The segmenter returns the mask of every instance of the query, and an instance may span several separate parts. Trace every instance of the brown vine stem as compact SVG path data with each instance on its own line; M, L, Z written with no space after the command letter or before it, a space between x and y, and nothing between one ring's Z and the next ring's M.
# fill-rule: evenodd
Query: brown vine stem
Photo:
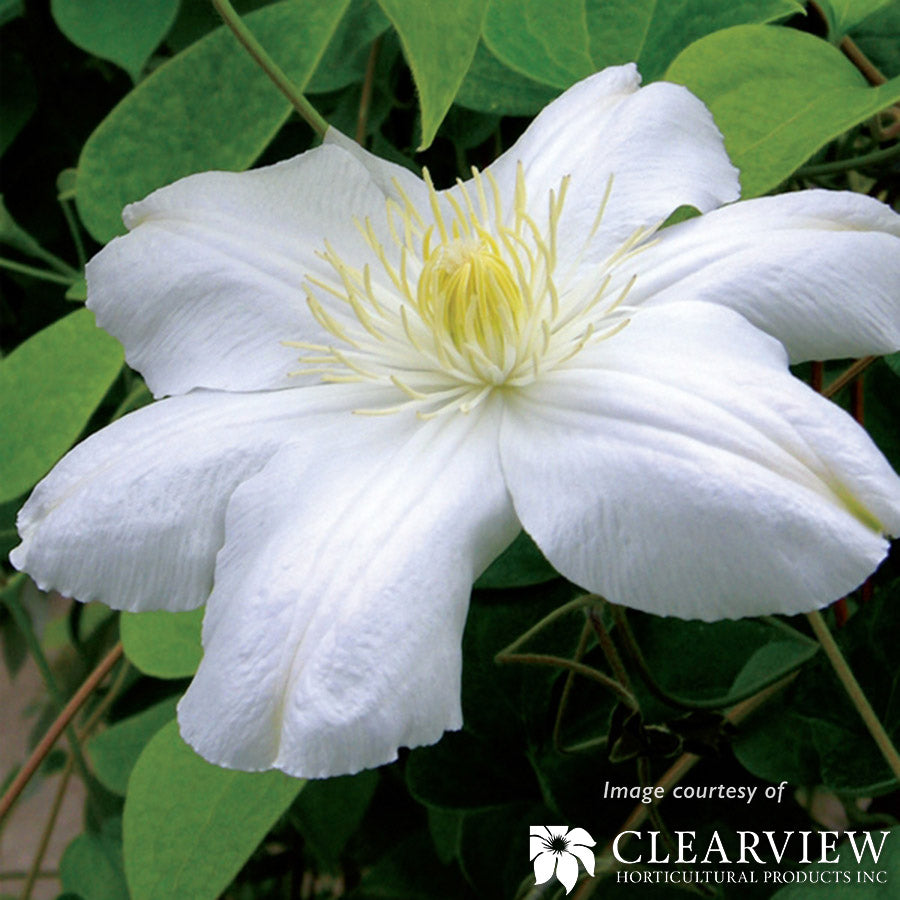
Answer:
M356 142L362 146L365 145L366 131L374 84L375 69L383 37L379 35L372 43L368 56L358 111L355 138Z
M31 618L21 603L17 592L25 582L26 576L21 573L17 573L4 583L4 600L26 642L31 656L38 668L56 711L61 711L64 706L64 698L40 641L33 627ZM76 764L86 781L89 776L89 771L73 728L67 728L67 735Z
M543 665L566 669L573 673L579 674L602 684L610 690L631 709L638 709L638 703L632 692L618 681L592 667L583 664L579 661L547 654L527 653L517 652L521 647L555 620L575 610L597 606L605 602L598 594L584 594L557 608L496 654L494 659L497 664L519 663L535 665Z
M73 770L74 759L71 755L67 761L53 801L48 820L43 830L35 857L27 876L19 900L29 900L40 872L42 863L64 799Z
M863 75L870 84L875 87L885 84L888 79L867 57L849 35L843 37L840 43L841 50ZM896 136L898 126L900 126L900 104L895 104L884 110L894 118L894 124L885 131L881 125L876 125L876 137L883 139L889 139Z
M0 823L5 817L24 788L33 776L61 734L69 725L79 710L121 657L123 652L122 643L118 642L85 680L57 717L36 747L0 801Z
M808 620L835 672L864 722L869 732L896 778L900 781L900 755L872 707L839 648L821 614L816 611L807 614Z
M796 672L792 674L769 686L748 699L737 704L725 715L725 719L734 724L739 724L796 678ZM663 788L663 797L688 774L702 757L686 752L664 773L655 786ZM618 833L635 830L650 816L650 806L661 802L654 798L651 804L638 804L620 828ZM612 845L608 844L596 859L596 869L598 873L611 874L621 866L612 853ZM583 881L572 896L572 900L588 900L602 881L602 877L595 877Z
M600 683L607 688L632 710L638 709L637 701L633 695L622 685L616 680L594 668L575 661L571 659L544 654L523 653L521 654L510 654L496 657L497 663L518 663L547 666L565 669Z
M876 356L867 356L858 360L821 391L822 396L828 398L832 397L861 374L875 362L879 358Z
M44 857L57 821L73 769L74 757L69 756L59 785L30 870L27 875L24 887L19 900L29 900L35 884L40 875ZM126 660L119 670L105 697L96 707L78 732L77 736L79 743L84 741L118 695L126 680L130 669L130 664Z
M633 693L633 689L626 669L614 642L602 620L600 609L593 608L588 611L588 619L593 628L598 641L616 680L624 686L629 692Z
M866 78L872 86L879 86L886 83L887 79L884 75L866 56L852 38L845 36L841 39L840 48Z
M552 738L554 748L560 752L568 752L562 745L562 726L564 715L574 684L576 673L571 670L567 673L559 703L553 729ZM586 621L583 627L573 660L580 663L587 650L588 641L592 632L591 624Z
M840 41L839 48L861 73L872 86L879 86L887 82L887 78L863 52L853 39L849 35L845 35ZM900 105L895 104L887 109L895 120L895 124L888 130L894 134L887 133L881 136L886 138L895 136L897 127L900 126ZM828 19L818 2L809 2L810 9L816 13L823 23L828 24Z

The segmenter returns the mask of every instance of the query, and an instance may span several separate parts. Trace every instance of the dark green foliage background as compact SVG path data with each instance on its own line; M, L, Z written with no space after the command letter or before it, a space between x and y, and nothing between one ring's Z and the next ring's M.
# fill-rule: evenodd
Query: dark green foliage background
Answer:
M464 729L375 772L307 784L276 773L235 773L209 766L182 744L173 721L176 702L200 660L200 613L122 615L77 604L44 634L44 644L67 647L55 676L67 697L120 635L131 664L85 749L90 770L84 831L67 848L60 871L63 896L84 900L174 898L348 897L357 900L432 900L562 896L557 881L534 893L527 840L529 824L564 822L590 830L601 848L621 829L635 803L603 800L604 784L631 785L658 778L683 751L701 755L683 784L757 785L755 803L668 800L660 810L668 828L720 833L730 848L738 830L827 828L799 799L814 790L844 804L856 828L895 826L899 788L801 619L695 623L631 613L627 620L652 678L649 684L630 668L641 714L627 717L609 689L589 676L567 680L565 664L575 656L588 606L552 617L581 592L557 576L524 534L477 582L464 640ZM486 165L513 141L536 112L571 83L604 66L637 60L647 81L665 77L688 85L710 106L741 175L745 196L815 186L864 191L896 204L900 188L896 132L875 114L900 100L900 1L832 0L805 8L794 0L557 0L358 0L263 2L236 3L256 35L328 121L378 154L416 169L427 164L439 185ZM204 0L149 0L145 3L0 0L2 198L0 213L0 542L4 556L15 543L14 515L32 487L77 439L150 400L139 376L123 367L119 345L91 326L81 273L85 259L121 230L121 206L184 174L211 168L239 169L282 159L314 144L309 130L225 30ZM849 598L850 619L836 636L893 738L900 739L899 570L896 553L872 580L870 599ZM865 377L865 425L899 470L897 355L870 368ZM6 565L3 576L0 633L5 664L13 675L25 659L22 611L39 609L45 598ZM722 713L791 672L797 677L755 714L733 728ZM555 657L558 664L497 663L496 654L550 616L519 652ZM676 888L621 885L608 870L597 896L670 897ZM872 87L838 47L847 36L887 78ZM714 889L715 896L771 897L777 888L761 885ZM589 637L582 662L594 672L610 673L595 637ZM881 864L900 884L900 851L889 843ZM49 696L33 727L37 738L57 713ZM621 647L625 628L605 609L597 613ZM759 799L766 785L790 782L783 802ZM361 126L358 112L370 61L372 100ZM784 890L791 900L827 895L815 886ZM41 774L59 765L69 748L62 743ZM825 367L826 382L847 368L840 360ZM864 814L854 801L872 799Z

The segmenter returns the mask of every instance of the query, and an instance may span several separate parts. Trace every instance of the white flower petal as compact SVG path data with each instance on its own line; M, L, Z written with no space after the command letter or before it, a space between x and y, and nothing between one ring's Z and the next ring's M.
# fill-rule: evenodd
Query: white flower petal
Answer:
M692 205L704 212L739 197L738 176L725 151L722 138L707 108L685 88L661 81L639 89L640 77L634 64L608 68L576 84L546 107L510 149L488 168L506 198L513 197L518 163L523 165L533 215L540 224L546 221L548 190L558 190L563 175L572 175L559 227L559 269L564 274L580 254L601 207L611 177L611 191L597 238L592 242L587 261L600 261L639 228L658 224L680 205Z
M566 887L566 895L571 891L578 879L578 863L575 857L567 852L560 854L556 869L556 875L559 881Z
M223 541L226 502L237 485L261 469L280 447L301 435L316 412L351 409L374 400L371 389L307 390L235 395L201 391L155 403L117 421L75 447L35 489L17 519L23 543L10 554L14 566L31 574L42 590L54 589L83 601L100 600L114 608L130 610L154 609L185 610L205 603L211 589L215 556Z
M573 844L569 846L568 851L579 859L584 867L587 873L592 876L594 875L595 859L594 853L588 847L581 844Z
M535 884L543 884L550 880L553 876L558 858L556 854L550 851L546 851L534 859Z
M395 758L398 747L436 742L445 730L460 728L461 638L472 580L513 538L518 527L500 474L497 450L498 408L488 402L467 416L448 416L422 423L410 414L376 417L349 417L325 440L312 427L302 444L284 449L262 472L235 491L226 517L226 541L217 561L215 583L204 620L204 659L178 710L182 735L199 753L216 764L252 770L276 767L296 776L325 777L379 765ZM360 434L360 419L375 423L369 434Z
M731 307L787 345L793 361L860 356L891 352L900 347L900 217L885 205L861 194L814 190L742 202L664 230L655 245L643 251L618 273L626 281L635 272L638 277L628 297L629 304L659 304L683 300L702 300Z
M536 827L532 826L530 833L529 841L530 853L529 858L533 860L537 855L547 850L547 835L545 830L541 826Z
M386 197L390 197L402 204L404 193L422 213L428 208L428 190L423 180L407 168L376 156L366 150L358 143L334 128L328 128L323 143L337 146L349 153L366 168L372 180Z
M567 840L572 844L583 845L589 847L593 847L596 843L589 833L583 828L577 827L570 830L566 836Z
M328 240L357 265L371 255L352 219L377 212L376 221L383 221L385 197L354 157L336 146L323 146L276 165L243 173L211 172L190 176L159 190L125 210L124 219L132 232L111 242L87 265L88 305L96 313L98 324L123 342L129 364L141 372L155 395L184 393L196 386L228 390L253 390L291 386L286 374L296 368L297 350L281 343L288 340L315 341L325 333L306 307L306 275L335 279L332 268L318 256Z
M888 545L880 533L900 533L900 481L860 427L844 413L788 374L783 347L730 310L707 304L682 303L641 311L621 333L574 358L570 369L554 372L510 399L501 434L501 460L519 518L550 561L567 577L615 602L657 613L709 620L775 612L794 613L819 608L860 584L884 556Z

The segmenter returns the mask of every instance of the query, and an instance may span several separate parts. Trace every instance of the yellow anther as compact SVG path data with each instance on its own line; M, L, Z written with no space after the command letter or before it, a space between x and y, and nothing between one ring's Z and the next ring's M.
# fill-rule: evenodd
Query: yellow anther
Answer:
M529 195L525 167L520 162L505 200L496 176L474 170L472 180L445 192L437 192L427 171L423 174L427 193L419 210L397 180L393 184L397 199L387 199L384 215L353 220L368 249L348 262L326 241L320 256L332 273L307 276L308 304L313 318L325 333L316 343L284 342L306 351L299 373L318 374L326 381L371 381L386 386L403 400L385 408L355 410L361 414L386 414L412 407L423 421L455 411L469 413L498 391L520 389L580 353L586 346L611 338L629 323L624 302L635 276L611 291L613 270L648 246L655 229L639 228L602 261L590 263L588 273L581 268L609 200L613 182L610 177L592 228L580 249L558 244L567 231L559 229L570 181L568 175L542 198Z

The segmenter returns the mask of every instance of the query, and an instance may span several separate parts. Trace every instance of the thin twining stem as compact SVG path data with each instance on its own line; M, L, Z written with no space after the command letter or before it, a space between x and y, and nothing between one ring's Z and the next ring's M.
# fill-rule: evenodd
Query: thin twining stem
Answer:
M614 642L602 620L602 614L600 608L593 608L589 610L588 617L597 638L600 646L615 677L629 692L633 693L631 682L623 662Z
M77 219L71 208L69 200L60 198L59 202L73 241L80 267L83 271L87 258Z
M41 280L47 281L66 286L71 286L74 282L79 277L77 273L71 276L60 274L5 258L0 258L0 267Z
M815 611L807 614L808 620L835 672L864 722L869 732L896 778L900 781L900 755L872 707L830 632L820 612Z
M358 144L364 146L373 89L376 64L383 36L379 35L372 43L368 57L358 111L355 139Z
M557 619L577 609L596 606L605 601L597 595L589 594L580 596L556 609L495 655L496 663L521 663L535 665L546 665L565 669L603 684L631 709L635 710L639 708L637 700L627 686L594 668L574 660L547 654L522 653L518 650L533 637Z
M228 0L210 0L226 25L253 59L288 100L299 114L320 136L324 136L329 126L327 122L312 105L256 39L241 19Z
M657 682L641 650L627 617L625 608L614 604L609 604L615 617L617 630L630 662L641 678L645 685L657 700L676 709L691 710L716 710L752 696L756 688L751 688L745 692L701 700L691 700L674 695ZM769 624L790 634L794 640L808 644L811 656L816 652L817 644L807 636L774 618L768 618ZM798 665L802 665L808 660L807 656Z
M835 174L889 161L900 154L900 144L855 157L808 165L797 170L795 174L799 177L813 177L822 175Z
M607 688L632 710L638 709L637 700L626 688L613 678L594 668L563 657L559 657L547 654L523 653L513 653L515 654L497 655L496 659L497 663L517 663L548 666L558 668L565 669L595 681Z
M567 672L553 727L552 738L554 749L563 752L567 752L566 748L563 748L561 738L563 718L574 684L576 673L571 670ZM575 653L574 660L580 663L587 650L588 642L592 632L590 623L585 621Z
M875 362L880 357L874 356L867 356L858 360L854 363L843 373L821 391L822 396L828 398L832 397L861 374Z
M725 714L725 719L735 725L743 721L796 678L797 673L793 673L760 691L753 696L737 704ZM655 788L663 787L663 798L680 782L701 758L697 754L685 753L677 759L656 783ZM637 830L650 814L650 807L659 803L659 799L653 797L650 804L638 803L617 833ZM596 870L598 874L609 875L621 865L612 855L611 844L596 856L597 864ZM602 881L601 876L584 881L572 896L572 900L588 900Z
M57 712L64 708L64 698L39 639L34 630L30 616L20 601L19 594L27 576L18 572L4 585L3 598L19 630L24 638L30 654L39 670L48 693ZM86 781L89 777L89 771L74 730L70 726L66 729L75 763Z
M59 785L31 867L26 878L25 885L20 896L20 900L29 900L35 883L40 876L42 863L55 827L73 769L74 757L70 755L68 759ZM106 694L77 733L79 743L83 742L106 712L123 687L130 670L129 664L126 659L120 667L115 679Z
M32 753L0 801L0 822L5 817L22 791L48 754L63 731L70 725L73 718L121 657L123 652L122 645L119 641L89 675L59 714Z
M60 782L57 788L48 818L41 835L37 851L20 895L20 900L30 900L33 889L41 870L41 866L57 821L73 770L74 758L70 756L65 765Z

